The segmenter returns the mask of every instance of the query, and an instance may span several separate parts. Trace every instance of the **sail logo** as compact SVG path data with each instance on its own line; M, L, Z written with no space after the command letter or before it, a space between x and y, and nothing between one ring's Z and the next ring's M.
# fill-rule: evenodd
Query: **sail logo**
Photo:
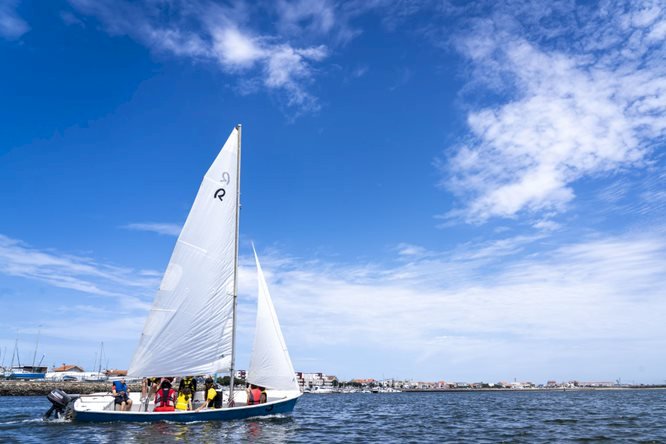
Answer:
M223 201L223 197L225 196L226 192L224 188L220 188L216 190L214 194L214 198L216 198L220 200L221 201Z
M216 198L222 201L226 193L226 191L224 188L220 188L216 190L214 194L214 198ZM226 171L225 170L222 174L220 181L221 182L226 185L229 185L230 181L230 174Z

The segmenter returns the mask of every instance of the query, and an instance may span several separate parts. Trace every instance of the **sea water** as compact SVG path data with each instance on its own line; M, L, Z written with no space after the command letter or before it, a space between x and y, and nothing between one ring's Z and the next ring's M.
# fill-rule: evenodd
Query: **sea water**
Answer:
M473 392L304 395L298 402L293 415L224 422L132 424L128 423L85 424L43 420L42 416L50 405L46 397L0 397L0 442L34 443L53 442L112 443L125 442L150 443L175 442L220 443L239 442L277 443L358 442L405 443L444 442L523 442L528 443L551 442L666 442L666 390L609 390L600 391L533 392L529 391L495 392Z

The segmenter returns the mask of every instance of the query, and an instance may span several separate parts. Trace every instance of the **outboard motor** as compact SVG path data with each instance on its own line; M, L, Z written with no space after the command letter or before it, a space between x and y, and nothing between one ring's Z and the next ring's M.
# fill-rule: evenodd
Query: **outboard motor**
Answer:
M79 395L69 395L61 389L54 389L47 395L47 399L51 402L52 405L43 417L47 419L53 414L54 410L56 419L62 418L69 419L71 418L71 409L75 400L78 399Z

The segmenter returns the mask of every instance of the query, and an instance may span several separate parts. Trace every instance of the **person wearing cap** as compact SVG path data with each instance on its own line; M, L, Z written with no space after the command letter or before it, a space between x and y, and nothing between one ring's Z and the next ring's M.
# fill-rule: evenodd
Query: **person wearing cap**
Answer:
M128 395L129 391L124 378L122 378L118 381L114 381L112 387L112 393L114 397L114 409L116 405L120 405L120 411L126 411L131 410L132 402Z
M198 412L205 408L215 408L215 405L221 405L221 399L218 398L223 395L217 392L213 386L214 382L212 377L208 377L205 381L205 386L204 395L205 399L203 403L195 410Z

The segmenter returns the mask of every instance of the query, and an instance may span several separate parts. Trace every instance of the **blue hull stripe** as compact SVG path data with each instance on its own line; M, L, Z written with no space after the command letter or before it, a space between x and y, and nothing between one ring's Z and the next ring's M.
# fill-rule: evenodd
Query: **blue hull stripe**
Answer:
M183 422L206 421L224 421L246 419L246 418L279 414L287 414L292 412L298 398L293 398L288 400L273 402L256 406L205 410L198 412L189 411L185 412L131 412L109 411L74 411L74 417L75 421L88 422L156 422L160 421Z
M8 379L43 379L45 378L45 374L43 373L13 373L8 376Z

